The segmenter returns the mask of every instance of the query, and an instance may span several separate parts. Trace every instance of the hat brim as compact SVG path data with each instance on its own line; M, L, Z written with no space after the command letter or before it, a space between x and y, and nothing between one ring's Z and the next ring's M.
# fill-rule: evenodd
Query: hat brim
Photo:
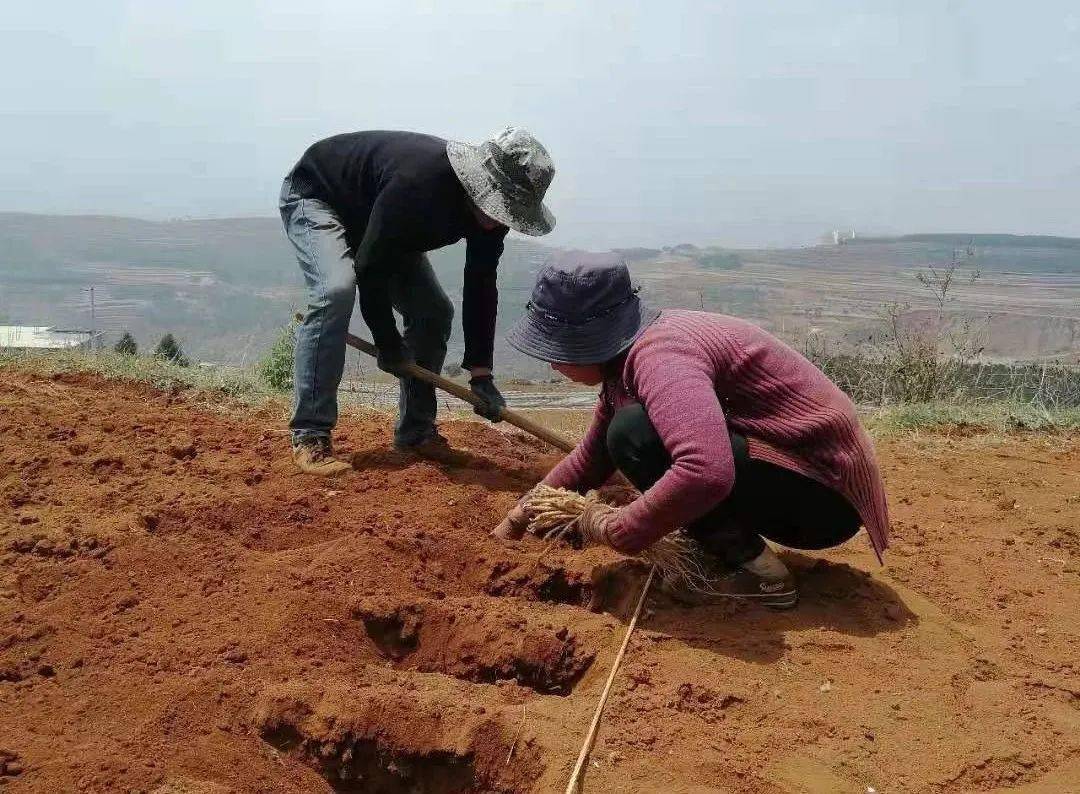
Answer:
M448 158L455 172L473 203L488 216L516 231L531 236L543 236L555 229L555 216L543 202L525 203L514 201L501 192L492 182L483 164L483 156L479 147L472 144L450 141L446 148Z
M581 325L571 325L553 320L530 308L506 335L507 342L516 349L534 358L552 363L571 364L598 364L611 360L629 348L651 323L659 317L661 310L645 305L636 297L620 310Z

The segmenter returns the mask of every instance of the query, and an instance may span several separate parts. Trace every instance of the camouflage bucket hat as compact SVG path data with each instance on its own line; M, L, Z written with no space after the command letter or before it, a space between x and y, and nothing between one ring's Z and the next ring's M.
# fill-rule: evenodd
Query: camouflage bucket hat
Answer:
M478 145L451 141L447 143L446 151L451 165L471 200L488 216L518 232L532 236L548 234L555 226L555 217L542 201L555 173L554 163L546 150L526 129L509 127L492 138Z

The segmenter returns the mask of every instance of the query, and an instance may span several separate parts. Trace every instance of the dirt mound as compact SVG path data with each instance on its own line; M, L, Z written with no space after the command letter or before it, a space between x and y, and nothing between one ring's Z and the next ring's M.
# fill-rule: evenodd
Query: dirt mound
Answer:
M448 423L446 434L463 455L460 466L442 467L393 452L384 415L349 417L336 441L361 467L334 480L314 481L293 471L278 414L207 406L195 395L76 376L42 379L8 369L0 383L0 788L13 791L268 792L549 792L563 788L645 571L604 551L495 542L487 531L556 458L538 445L474 423ZM1017 436L1001 442L975 436L896 439L881 446L898 536L886 569L877 568L863 537L825 555L786 554L802 581L803 603L790 614L737 606L689 609L652 599L616 684L586 778L587 791L754 792L918 791L1066 791L1080 776L1080 656L1075 615L1080 607L1080 442Z
M510 709L494 710L471 706L467 697L439 695L429 690L411 689L394 682L357 689L354 682L330 681L317 689L307 686L287 686L261 693L251 721L270 745L317 768L335 791L393 794L406 791L421 794L450 794L466 791L512 794L528 790L541 768L536 744L514 734L519 728Z
M493 603L477 600L395 603L383 597L362 599L352 607L352 614L362 621L367 635L381 654L394 661L399 668L442 673L464 680L482 683L510 680L541 693L567 695L589 667L596 654L583 650L566 625L556 626L560 616L523 614L517 605Z

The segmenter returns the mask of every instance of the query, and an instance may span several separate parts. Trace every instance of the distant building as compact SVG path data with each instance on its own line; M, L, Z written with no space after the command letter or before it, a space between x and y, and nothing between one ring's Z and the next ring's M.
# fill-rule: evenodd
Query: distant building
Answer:
M40 351L71 350L75 349L90 350L95 339L100 338L100 333L96 334L90 331L57 329L50 326L16 326L0 325L0 351Z

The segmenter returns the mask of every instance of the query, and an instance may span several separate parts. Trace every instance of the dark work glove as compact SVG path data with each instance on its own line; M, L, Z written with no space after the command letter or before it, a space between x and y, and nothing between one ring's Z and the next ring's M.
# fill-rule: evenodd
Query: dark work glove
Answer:
M396 344L392 343L378 346L377 365L380 370L399 377L407 377L408 373L404 369L411 361L402 343L399 339Z
M491 375L473 376L469 382L472 392L483 401L481 405L474 406L474 412L493 422L501 421L503 409L506 405L506 401L497 388Z

